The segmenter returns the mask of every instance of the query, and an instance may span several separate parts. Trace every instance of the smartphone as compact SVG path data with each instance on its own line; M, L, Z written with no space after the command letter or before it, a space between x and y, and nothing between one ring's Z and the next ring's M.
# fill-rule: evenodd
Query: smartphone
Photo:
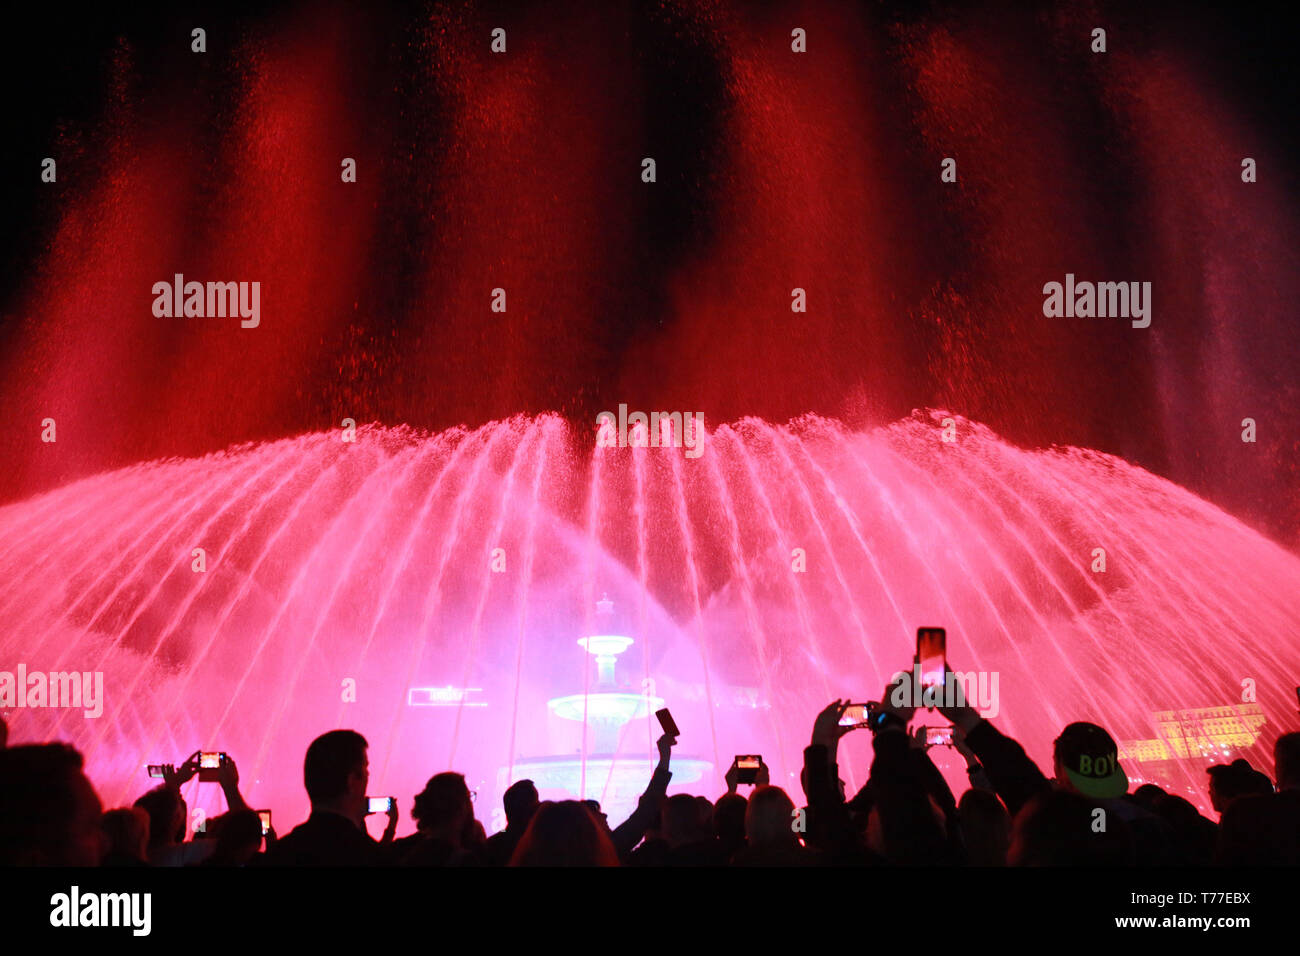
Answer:
M680 732L667 707L656 711L656 716L665 734L674 737L680 737Z
M256 811L261 821L261 827L263 836L267 835L272 826L272 813L270 809Z
M738 769L737 780L739 784L755 784L762 760L760 755L736 755L735 762Z
M198 777L200 781L212 782L219 779L218 772L227 759L225 752L199 752L199 772Z
M395 798L391 797L367 797L367 815L374 814L387 814L395 805Z
M928 745L953 746L953 726L945 727L925 727L925 741Z
M147 773L150 778L161 779L165 779L165 765L147 765Z
M917 632L917 654L922 689L944 685L946 665L946 631L942 628L919 628Z
M858 704L851 704L846 708L839 721L839 726L848 727L855 729L868 726L870 718L879 705L877 701Z

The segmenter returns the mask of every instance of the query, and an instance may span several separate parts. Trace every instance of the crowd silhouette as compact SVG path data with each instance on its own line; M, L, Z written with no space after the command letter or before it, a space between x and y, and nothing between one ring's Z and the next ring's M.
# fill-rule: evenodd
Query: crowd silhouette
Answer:
M202 771L197 753L178 767L164 766L162 782L127 807L104 810L76 749L60 742L7 747L7 726L0 720L0 863L8 865L156 867L195 866L759 866L1004 866L1296 865L1300 860L1300 731L1283 734L1274 742L1274 780L1242 759L1207 769L1209 792L1218 822L1205 818L1188 800L1147 783L1130 792L1113 737L1096 723L1072 722L1054 740L1052 776L1045 774L1016 743L957 695L935 708L954 725L952 745L966 761L970 787L957 799L929 755L925 738L908 730L916 709L894 703L918 697L893 693L916 676L902 672L888 685L863 728L872 737L873 759L865 787L848 798L838 772L838 741L852 729L842 719L850 702L835 700L816 716L804 755L802 807L781 787L770 785L766 766L747 785L734 764L726 774L727 792L715 801L703 796L668 795L675 738L666 734L658 740L659 761L632 815L612 828L596 801L541 801L532 780L517 781L504 794L505 829L488 837L476 817L473 797L461 773L437 772L413 800L414 834L395 840L398 809L390 806L384 834L377 841L367 833L368 741L354 730L331 730L309 744L302 774L311 809L309 818L278 839L240 794L237 764L228 758L206 773L223 787L228 811L207 821L202 833L189 833L181 785Z

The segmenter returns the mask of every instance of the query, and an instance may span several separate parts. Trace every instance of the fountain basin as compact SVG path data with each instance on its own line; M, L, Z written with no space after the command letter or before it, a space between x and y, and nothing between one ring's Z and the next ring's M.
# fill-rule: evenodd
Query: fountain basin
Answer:
M644 717L664 706L664 699L628 692L596 692L588 694L575 694L554 698L548 701L548 707L555 716L572 721L609 721L621 724L634 719Z

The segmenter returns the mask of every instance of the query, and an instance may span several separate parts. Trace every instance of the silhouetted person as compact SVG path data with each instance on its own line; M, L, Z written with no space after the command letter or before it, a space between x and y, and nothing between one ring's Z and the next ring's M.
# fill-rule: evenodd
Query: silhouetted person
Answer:
M529 823L540 805L538 792L532 780L524 779L513 784L504 792L502 801L507 822L506 829L487 838L485 849L486 864L493 866L503 866L508 863Z
M215 834L215 848L209 857L203 862L203 866L242 867L253 861L261 848L263 837L260 818L256 811L248 810L235 810L211 821Z
M739 866L805 866L816 862L815 854L801 845L793 825L795 821L795 805L782 788L773 786L755 788L748 801L745 820L746 844L733 858L732 863Z
M854 817L850 811L838 773L837 753L839 740L852 729L839 723L850 702L835 700L815 717L810 746L804 749L804 767L800 778L808 801L805 840L807 845L816 849L822 861L834 865L855 865L879 862L879 858L867 849L861 828L866 822ZM738 853L733 859L733 864L739 860Z
M595 799L588 798L581 801L591 812L593 816L609 831L608 817L603 810L599 801Z
M601 825L583 802L567 801L542 803L532 818L522 837L510 862L509 866L619 866L619 857L607 827Z
M593 813L597 819L602 821L612 840L621 860L626 860L632 850L659 821L661 809L672 774L670 770L671 750L676 743L676 738L663 733L656 743L659 759L646 789L639 798L637 807L626 821L608 832L608 821L597 805Z
M1212 821L1200 814L1194 805L1185 799L1176 795L1161 792L1154 802L1154 810L1169 826L1174 833L1175 863L1186 865L1208 865L1213 862L1218 836L1218 826Z
M482 865L484 860L483 853L486 845L487 835L483 824L476 818L471 816L470 820L465 832L464 841L464 847L477 855L477 864Z
M7 724L3 718L0 718L0 750L6 749L8 738L8 728Z
M953 682L955 706L940 705L937 709L964 733L966 743L977 757L1013 819L1018 820L1020 811L1030 800L1056 789L1079 795L1106 810L1108 818L1122 820L1138 865L1158 865L1174 863L1173 834L1167 823L1137 802L1125 798L1129 781L1118 759L1118 748L1110 734L1100 726L1087 722L1076 722L1066 726L1053 744L1054 780L1049 782L1017 742L1002 734L965 702L959 682Z
M0 750L0 865L55 866L98 866L105 850L106 840L100 825L102 806L93 787L83 772L83 759L80 753L66 743L19 746Z
M912 786L882 785L873 792L866 828L866 844L873 853L892 864L907 866L929 866L957 863L958 859L949 846L948 821L943 809L933 797L922 789ZM954 843L959 840L955 832L952 836Z
M1296 824L1296 818L1278 794L1250 794L1234 798L1221 816L1215 862L1224 866L1300 866L1300 829Z
M150 828L150 817L144 809L137 807L112 809L104 813L101 822L107 844L107 850L101 862L101 866L140 867L149 865L147 857Z
M195 752L178 768L166 765L163 774L164 783L136 800L135 806L143 809L150 815L149 861L151 865L167 867L198 865L214 851L216 842L209 838L206 823L202 831L186 843L188 808L180 793L180 786L199 773L199 753ZM231 810L247 810L247 805L238 789L238 770L233 759L228 758L222 763L217 775L228 806Z
M709 804L709 820L704 820L698 797L680 794L666 798L663 804L660 824L655 839L648 839L630 855L629 863L644 866L723 866L727 861L720 843L712 831L712 804Z
M181 795L162 784L139 796L132 807L144 811L149 818L148 838L146 851L152 866L154 858L164 850L180 843L185 837L186 807Z
M956 800L944 779L931 760L923 740L907 732L916 707L895 702L898 689L914 695L903 699L919 699L920 689L908 686L916 682L912 672L901 672L888 683L869 724L874 755L867 784L850 803L850 809L866 821L866 845L875 856L900 865L951 865L964 861Z
M992 791L976 788L972 788L963 794L958 805L959 828L966 851L967 864L975 866L1004 866L1010 841L1011 819L1000 799Z
M807 760L801 769L799 777L801 788L805 796L806 804L803 809L806 825L806 832L803 838L805 845L823 850L828 849L833 842L830 835L825 832L824 821L820 820L813 806L814 801L810 795L811 784L809 780ZM841 779L836 779L839 795L838 799L841 803L845 798L845 782ZM762 782L770 783L770 779Z
M668 865L668 845L662 834L662 821L646 829L643 841L629 853L623 856L623 861L627 866L644 867L662 867Z
M1281 735L1274 744L1275 769L1278 783L1277 792L1240 795L1230 800L1220 819L1216 862L1231 866L1254 865L1300 866L1300 732Z
M1287 854L1294 864L1300 856L1300 732L1292 732L1278 737L1274 747L1276 783L1275 803L1277 807L1278 825L1286 835L1283 842L1289 842L1292 848Z
M695 814L688 814L683 806L680 816L669 809L668 805L674 798L668 798L662 813L663 835L670 848L669 863L674 866L723 866L730 860L713 830L713 803L704 797L697 795L693 798Z
M308 820L277 841L266 856L266 864L276 866L370 866L382 863L380 846L365 831L367 803L368 768L367 743L363 736L351 730L335 730L316 738L308 748L304 762L304 783L312 807Z
M1091 799L1111 817L1116 817L1126 824L1136 865L1173 865L1177 857L1172 829L1160 817L1127 795L1128 779L1118 759L1118 748L1112 736L1100 726L1086 722L1075 722L1064 728L1053 746L1055 782L1058 787Z
M1160 798L1169 794L1156 784L1146 783L1136 788L1131 795L1132 800L1152 812L1156 812L1157 803Z
M1268 795L1274 792L1272 784L1265 775L1253 769L1245 759L1239 757L1230 764L1220 764L1209 767L1206 771L1209 778L1209 794L1213 809L1222 814L1235 799L1248 795Z
M1014 820L1007 862L1012 866L1128 866L1136 862L1129 829L1121 819L1108 814L1104 830L1098 830L1097 801L1067 790L1046 790L1029 801Z
M404 865L433 866L464 865L481 862L481 847L474 830L473 803L462 773L444 772L435 775L428 780L423 791L415 797L412 813L417 829L416 834L393 843L397 861Z
M953 727L953 749L966 761L966 770L971 788L993 792L995 788L973 750L966 744L964 731L959 727Z
M1280 736L1275 742L1274 748L1276 788L1279 793L1300 792L1300 732L1291 732Z
M713 834L713 803L706 797L697 795L695 798L701 829L711 837Z
M748 800L736 793L728 793L719 798L714 807L713 820L713 830L720 844L723 858L730 861L745 844L745 816Z
M135 801L134 807L144 810L150 818L148 857L151 866L177 867L200 864L212 851L215 845L209 840L193 840L186 843L188 808L179 791L179 780L188 779L181 770L178 776L147 792Z

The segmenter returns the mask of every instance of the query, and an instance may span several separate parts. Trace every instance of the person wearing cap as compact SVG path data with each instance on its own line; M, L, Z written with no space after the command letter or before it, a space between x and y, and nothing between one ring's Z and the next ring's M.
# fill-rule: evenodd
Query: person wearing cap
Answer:
M1029 801L1055 787L1096 801L1098 807L1126 823L1132 832L1138 865L1171 863L1172 831L1163 820L1127 798L1128 779L1120 764L1115 740L1100 726L1087 722L1075 722L1066 727L1053 744L1054 780L1047 779L1017 741L1002 734L963 699L960 682L952 682L957 692L954 706L937 708L960 730L1013 818Z
M1076 722L1067 726L1053 744L1054 769L1057 785L1082 795L1100 800L1112 800L1124 796L1128 789L1128 778L1119 763L1117 745L1109 733L1098 725L1087 722Z
M1149 865L1175 862L1172 856L1173 831L1165 821L1133 799L1127 799L1128 779L1118 760L1118 748L1112 736L1100 726L1087 722L1076 722L1067 726L1054 743L1054 765L1057 785L1097 801L1098 805L1125 822L1132 832L1137 863Z

